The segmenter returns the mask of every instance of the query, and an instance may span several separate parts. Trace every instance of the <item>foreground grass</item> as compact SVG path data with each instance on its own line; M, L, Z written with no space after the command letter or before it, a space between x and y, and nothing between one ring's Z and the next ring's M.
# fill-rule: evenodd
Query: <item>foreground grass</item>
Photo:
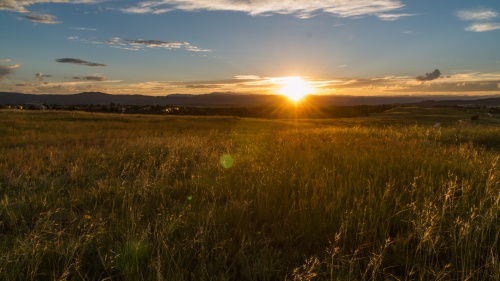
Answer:
M500 128L494 127L449 125L438 129L425 125L404 125L375 124L377 120L275 121L213 117L207 118L103 115L82 113L0 111L0 280L377 280L499 280L500 188Z

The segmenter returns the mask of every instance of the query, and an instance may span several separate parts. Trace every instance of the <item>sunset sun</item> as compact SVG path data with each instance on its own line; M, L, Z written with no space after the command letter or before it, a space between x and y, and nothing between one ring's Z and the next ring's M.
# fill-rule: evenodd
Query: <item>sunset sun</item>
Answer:
M286 96L292 101L296 102L300 100L305 96L314 92L314 88L307 82L300 77L285 77L280 79L279 83L281 87L278 91L278 93Z

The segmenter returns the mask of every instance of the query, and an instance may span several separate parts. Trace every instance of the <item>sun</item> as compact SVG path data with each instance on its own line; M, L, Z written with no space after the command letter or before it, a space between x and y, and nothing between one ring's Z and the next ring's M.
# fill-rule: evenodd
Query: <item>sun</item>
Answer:
M314 92L314 88L307 82L300 77L294 77L284 77L280 79L278 83L282 86L278 91L278 93L287 96L291 101L297 102L305 96Z

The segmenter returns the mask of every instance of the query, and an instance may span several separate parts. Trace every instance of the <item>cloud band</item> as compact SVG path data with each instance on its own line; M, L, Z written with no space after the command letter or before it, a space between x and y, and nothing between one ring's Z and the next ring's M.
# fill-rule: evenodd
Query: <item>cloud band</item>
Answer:
M60 58L62 59L57 59L54 61L61 63L68 63L82 65L95 67L98 66L107 66L106 64L89 62L84 60L73 58Z

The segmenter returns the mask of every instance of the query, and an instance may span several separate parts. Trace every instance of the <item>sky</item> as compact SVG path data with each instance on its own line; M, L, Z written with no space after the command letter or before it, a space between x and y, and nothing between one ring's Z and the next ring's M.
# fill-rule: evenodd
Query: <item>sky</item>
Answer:
M173 94L199 94L217 92L275 94L288 77L300 77L314 88L314 95L470 95L500 95L500 1L494 0L285 0L154 0L142 1L120 0L0 0L0 91L42 94L70 94L88 91L99 91L114 94L140 94L158 96Z

